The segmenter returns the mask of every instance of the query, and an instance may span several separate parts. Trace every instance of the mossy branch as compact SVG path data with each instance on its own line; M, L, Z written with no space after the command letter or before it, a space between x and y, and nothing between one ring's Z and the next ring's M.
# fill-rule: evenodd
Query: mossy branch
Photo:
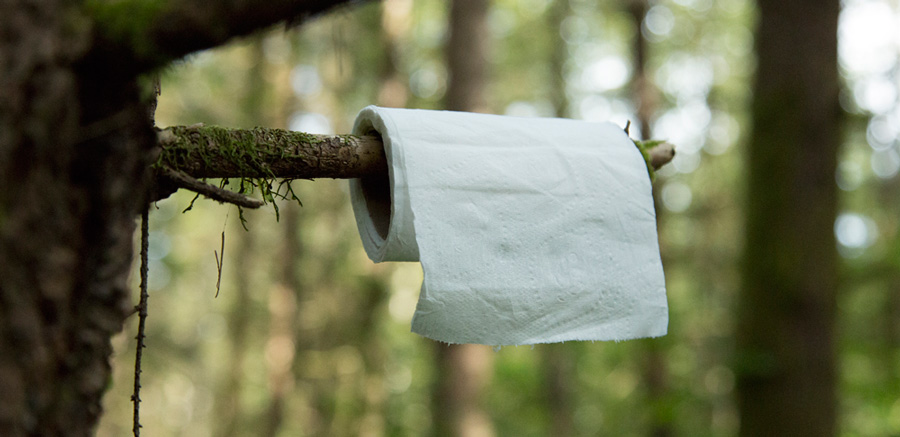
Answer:
M179 188L185 188L205 195L219 201L238 204L247 207L257 203L229 197L219 188L200 183L197 179L240 178L249 185L260 188L264 199L270 201L279 196L271 189L274 179L355 178L388 174L382 140L376 136L320 135L258 127L251 129L234 129L212 126L195 125L171 127L158 132L159 155L155 166L159 181L158 191L153 200L164 198ZM674 158L674 147L667 143L637 144L648 161L648 166L656 170Z
M156 166L169 168L183 172L195 178L260 178L275 179L352 178L387 173L387 168L381 140L377 137L344 135L329 136L258 127L251 129L234 129L212 126L176 126L159 131L158 138L161 151Z
M387 169L382 140L374 136L333 135L319 135L258 127L251 129L234 129L212 126L195 125L171 127L158 132L160 154L155 166L181 171L195 178L277 178L296 179L337 178L344 179L385 174ZM675 152L671 144L663 142L645 142L638 146L647 154L651 167L658 169L672 160Z

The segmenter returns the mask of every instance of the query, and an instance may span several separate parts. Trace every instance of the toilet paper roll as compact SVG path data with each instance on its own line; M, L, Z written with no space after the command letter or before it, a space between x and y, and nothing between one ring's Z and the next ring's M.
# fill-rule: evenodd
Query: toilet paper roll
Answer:
M413 332L442 342L512 345L582 340L618 340L665 335L668 321L664 277L659 255L650 181L642 156L621 128L612 124L559 119L525 118L456 112L377 108L371 105L359 113L352 133L359 135L381 135L388 164L388 178L355 179L350 181L351 199L364 248L373 261L420 261L425 275L412 326Z

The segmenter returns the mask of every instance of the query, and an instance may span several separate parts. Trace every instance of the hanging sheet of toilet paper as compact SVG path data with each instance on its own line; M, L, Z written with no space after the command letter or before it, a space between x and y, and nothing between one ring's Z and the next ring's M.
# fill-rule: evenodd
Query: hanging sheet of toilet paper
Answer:
M442 342L515 345L582 340L621 340L665 335L668 319L664 279L659 253L650 181L642 155L620 127L610 123L593 123L561 119L512 117L447 111L391 109L368 106L359 113L352 133L361 135L377 133L383 138L390 180L376 178L351 180L352 202L364 248L373 261L420 261L425 275L411 328L416 333Z

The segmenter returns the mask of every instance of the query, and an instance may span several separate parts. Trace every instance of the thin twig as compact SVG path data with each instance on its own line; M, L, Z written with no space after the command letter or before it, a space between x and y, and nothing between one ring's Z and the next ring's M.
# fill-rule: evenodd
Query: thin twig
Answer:
M220 202L234 204L242 207L254 209L263 206L264 202L254 199L248 197L238 193L220 188L200 181L190 176L183 172L166 168L161 170L163 176L169 180L175 187L185 188L212 199Z
M219 294L221 282L223 264L224 262L225 231L223 229L221 237L221 247L219 252L214 251L214 255L216 260L217 268L217 276L216 291L215 298L217 298Z
M147 316L148 286L148 258L149 236L149 207L142 212L141 236L141 250L140 255L141 259L140 278L141 276L140 289L140 301L136 308L139 315L138 332L136 337L137 343L135 360L134 383L134 390L131 399L134 403L133 414L133 433L135 437L139 437L141 425L139 420L140 392L141 384L140 382L142 351L145 347L144 343L145 333L145 324Z

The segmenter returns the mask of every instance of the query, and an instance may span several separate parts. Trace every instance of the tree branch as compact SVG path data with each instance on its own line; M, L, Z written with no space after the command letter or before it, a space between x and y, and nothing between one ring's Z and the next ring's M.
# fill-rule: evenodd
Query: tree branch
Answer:
M157 167L177 170L195 178L277 178L300 179L327 178L353 178L386 174L387 167L381 139L373 136L338 135L334 136L318 135L259 127L247 130L207 126L177 126L158 131L160 151ZM657 169L671 161L674 156L674 147L666 142L649 149L652 166Z
M196 193L201 194L213 200L220 202L233 204L242 207L254 209L262 206L266 203L262 201L248 197L242 194L211 185L198 180L180 171L164 168L160 172L161 177L163 177L168 185L176 188L185 188Z
M94 45L94 55L101 54L103 58L117 57L121 63L136 69L135 73L148 71L193 52L217 46L234 37L249 35L253 32L286 21L292 24L331 10L337 6L353 2L353 0L270 0L263 2L252 0L213 1L203 0L121 0L117 1L87 0L86 11L95 23L95 35L102 43Z
M157 162L158 167L178 170L196 178L276 178L299 179L328 178L351 178L388 173L381 139L376 137L344 135L331 136L257 127L252 129L234 129L203 125L171 127L158 132L160 155Z

